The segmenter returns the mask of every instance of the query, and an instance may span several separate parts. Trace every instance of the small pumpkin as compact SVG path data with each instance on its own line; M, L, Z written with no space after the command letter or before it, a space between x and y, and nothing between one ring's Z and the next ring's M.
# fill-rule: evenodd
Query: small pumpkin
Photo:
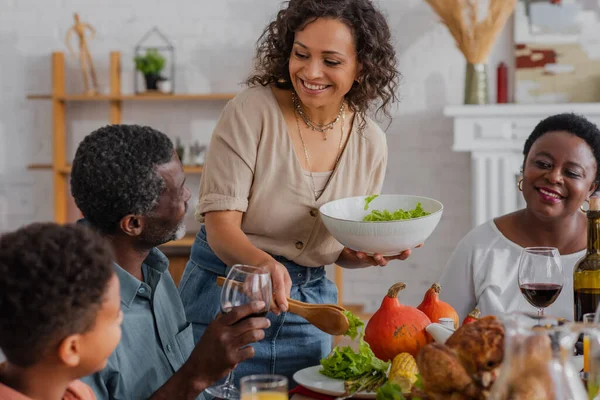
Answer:
M465 318L462 323L463 325L477 321L480 317L481 314L479 309L477 308L476 308L468 314Z
M438 322L440 318L451 318L454 322L454 328L457 329L459 325L459 316L453 307L447 303L440 300L439 295L442 287L437 283L434 283L427 291L422 302L417 308L426 314L433 323Z
M430 338L425 329L432 321L421 311L413 307L401 304L397 297L399 292L407 286L403 281L392 286L383 300L380 307L370 319L366 326L364 339L370 346L377 358L386 361L392 360L397 355L404 352L416 357L420 350L428 343Z

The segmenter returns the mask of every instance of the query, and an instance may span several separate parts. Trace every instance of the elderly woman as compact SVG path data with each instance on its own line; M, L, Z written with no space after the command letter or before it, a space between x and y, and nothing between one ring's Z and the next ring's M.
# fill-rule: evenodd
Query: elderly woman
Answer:
M463 319L473 308L478 307L484 315L500 314L517 310L535 312L535 308L529 304L521 294L518 284L518 270L520 254L523 248L541 246L556 247L561 255L564 277L564 287L558 298L547 310L547 314L573 320L573 267L586 252L586 215L579 209L596 189L600 178L600 132L596 126L583 117L572 114L560 114L545 119L537 125L525 143L522 177L518 184L526 203L525 208L489 221L474 229L462 239L446 266L441 279L444 300L450 303Z
M217 276L225 276L229 266L240 263L264 267L271 273L275 297L275 312L270 314L271 325L264 340L255 346L255 358L236 367L237 377L252 373L277 373L290 377L298 369L316 365L331 350L331 338L296 315L288 314L286 297L313 303L337 303L337 288L325 276L324 265L335 263L347 268L360 268L375 265L384 266L391 259L405 259L411 252L406 251L395 257L371 256L346 249L330 235L319 218L318 209L322 204L339 198L379 193L386 172L387 148L384 133L366 114L375 103L386 116L395 96L399 76L389 28L384 17L369 0L290 0L267 27L259 41L255 73L247 81L249 88L237 95L225 108L212 137L201 181L196 216L204 224L197 236L179 289L197 341L219 309L219 289L215 283Z

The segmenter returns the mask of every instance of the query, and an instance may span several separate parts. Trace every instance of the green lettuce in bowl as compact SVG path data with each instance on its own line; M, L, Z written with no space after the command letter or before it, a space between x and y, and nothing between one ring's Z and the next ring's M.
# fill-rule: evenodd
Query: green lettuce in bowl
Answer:
M401 208L391 212L386 209L382 210L372 210L370 213L363 217L363 221L389 221L411 219L426 216L430 214L423 209L422 205L419 201L413 210L404 210ZM379 195L372 195L365 198L365 203L364 210L368 210L370 203Z
M424 196L408 195L386 195L357 196L339 199L326 203L320 207L320 217L325 226L334 238L345 247L371 255L376 253L385 256L393 256L424 243L437 227L443 212L443 206L441 202Z

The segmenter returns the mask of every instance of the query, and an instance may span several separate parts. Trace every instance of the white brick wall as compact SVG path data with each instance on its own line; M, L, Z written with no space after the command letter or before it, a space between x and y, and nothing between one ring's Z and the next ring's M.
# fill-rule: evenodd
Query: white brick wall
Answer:
M46 172L28 172L24 167L31 162L42 163L50 161L51 110L47 102L25 100L26 93L41 93L50 91L50 53L55 50L66 51L64 37L73 20L72 13L77 11L83 20L96 27L97 37L89 43L102 87L107 90L108 52L118 49L122 54L124 93L132 90L132 55L134 46L149 29L157 25L174 43L177 61L176 90L182 92L234 92L251 68L254 45L265 24L279 9L280 0L175 0L171 3L154 0L0 0L0 229L9 230L32 221L52 219L51 175ZM409 261L395 263L384 269L376 268L345 272L345 302L363 303L371 310L377 308L389 285L394 281L405 280L409 286L400 299L409 304L418 304L424 291L437 277L457 242L470 229L470 164L468 155L451 153L452 121L442 116L442 107L447 104L460 104L462 100L464 61L445 28L422 0L380 0L394 33L403 79L401 90L402 101L388 130L390 159L384 192L419 194L439 199L445 206L444 216L438 228L423 248L415 251ZM192 138L207 141L223 103L125 103L124 122L148 124L186 141ZM68 105L68 127L71 138L69 155L73 154L79 140L92 130L108 122L108 106L101 103L83 103ZM492 67L499 60L511 61L511 34L503 33L491 60ZM76 60L67 57L69 92L82 90ZM190 178L193 193L198 185Z

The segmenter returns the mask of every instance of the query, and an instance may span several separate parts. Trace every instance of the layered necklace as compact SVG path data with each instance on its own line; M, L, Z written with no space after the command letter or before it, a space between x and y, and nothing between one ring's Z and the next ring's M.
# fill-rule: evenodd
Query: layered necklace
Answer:
M318 124L312 121L304 111L301 102L296 93L292 90L292 99L294 107L296 112L302 119L308 128L312 129L313 131L317 131L323 133L323 140L327 140L327 131L333 129L336 124L341 119L345 109L345 103L342 101L337 117L332 121L328 123L324 124Z
M298 133L300 137L304 153L307 166L309 170L313 193L315 200L318 199L318 189L317 191L312 171L309 154L302 134L302 129L301 129L299 116L304 115L297 111L302 109L301 104L300 107L296 106L296 102L300 103L294 92L292 92L292 97L295 107L294 114L296 121ZM340 108L340 112L336 120L332 122L332 127L326 129L331 129L340 118L342 122L340 126L340 138L337 155L334 167L334 172L339 161L342 151L344 140L345 111L344 102ZM313 130L319 130L314 128L313 128ZM302 119L306 122L306 119ZM308 124L307 122L307 126L310 127ZM325 136L324 140L326 140Z

